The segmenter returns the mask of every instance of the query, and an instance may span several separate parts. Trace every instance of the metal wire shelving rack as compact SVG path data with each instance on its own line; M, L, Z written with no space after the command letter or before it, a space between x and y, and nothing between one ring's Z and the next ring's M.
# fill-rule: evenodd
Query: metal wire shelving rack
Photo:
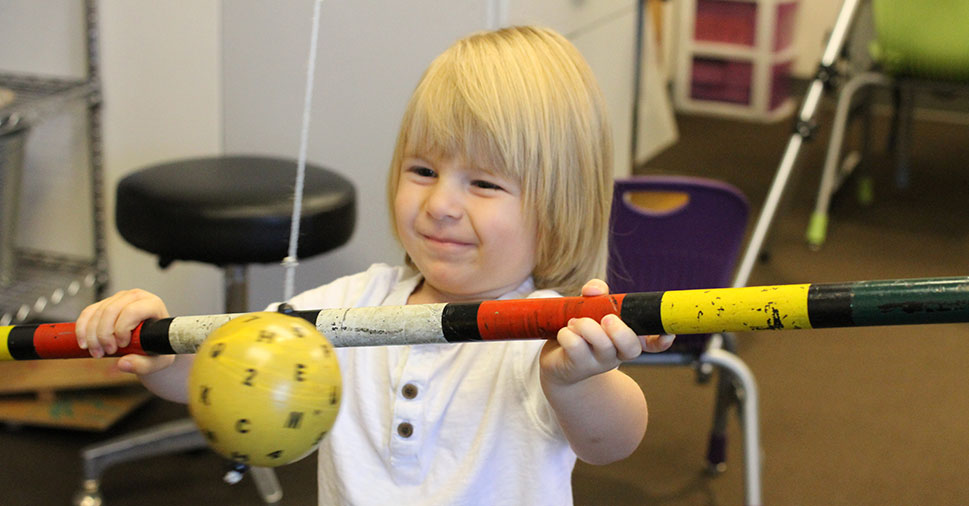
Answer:
M67 105L83 101L86 105L88 158L91 199L93 250L89 256L75 256L16 247L12 239L16 237L14 224L6 223L0 233L7 236L0 254L6 257L6 267L0 270L0 325L9 325L39 319L45 310L81 293L84 288L93 288L96 298L100 298L108 282L104 221L101 121L101 99L98 60L98 32L96 0L84 0L87 77L81 79L0 73L0 87L13 92L13 100L0 108L0 138L19 145L6 146L7 150L22 149L22 139L30 134L31 127L64 110ZM7 176L2 184L11 185L20 177L10 177L23 168L12 165L22 162L22 152L20 156L0 156L0 172ZM2 193L3 198L15 198L14 190ZM4 208L16 207L17 203L8 201Z

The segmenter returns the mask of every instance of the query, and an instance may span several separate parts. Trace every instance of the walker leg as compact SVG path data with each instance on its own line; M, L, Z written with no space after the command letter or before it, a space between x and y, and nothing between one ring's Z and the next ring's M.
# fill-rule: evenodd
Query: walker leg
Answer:
M897 189L907 189L910 183L910 156L914 109L914 89L910 85L900 84L897 113L898 129L894 150L896 160L895 181Z
M814 118L825 88L829 85L834 73L834 65L840 56L862 0L846 0L842 5L821 59L816 76L808 90L798 115L794 131L790 138L781 161L770 188L746 249L743 255L733 282L734 287L746 286L755 263L759 256L782 195L786 187L802 144L813 136L816 129Z

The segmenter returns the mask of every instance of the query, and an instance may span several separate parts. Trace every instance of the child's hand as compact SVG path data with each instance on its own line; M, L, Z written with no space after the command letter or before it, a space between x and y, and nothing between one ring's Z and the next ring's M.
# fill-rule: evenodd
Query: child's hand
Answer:
M115 353L118 349L126 346L130 343L132 330L144 320L166 318L170 316L163 301L155 295L139 289L121 291L87 307L81 312L76 322L75 329L79 347L89 350L92 357L98 358ZM150 357L130 354L119 359L118 366L120 370L141 375L148 374L168 367L173 361L174 357L170 356Z
M545 380L561 384L573 384L595 375L614 369L622 362L634 359L644 352L662 352L672 344L673 336L639 336L616 315L607 315L599 323L590 318L573 319L557 333L557 339L548 341L543 348L540 359L541 371ZM581 292L583 297L609 294L607 283L597 279L593 279L584 285Z

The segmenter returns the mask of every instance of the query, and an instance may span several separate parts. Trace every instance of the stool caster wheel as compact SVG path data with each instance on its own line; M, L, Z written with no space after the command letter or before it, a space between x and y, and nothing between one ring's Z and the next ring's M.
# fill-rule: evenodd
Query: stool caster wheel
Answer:
M75 494L73 501L73 506L103 506L103 500L99 488L99 480L85 480L82 486L82 489Z

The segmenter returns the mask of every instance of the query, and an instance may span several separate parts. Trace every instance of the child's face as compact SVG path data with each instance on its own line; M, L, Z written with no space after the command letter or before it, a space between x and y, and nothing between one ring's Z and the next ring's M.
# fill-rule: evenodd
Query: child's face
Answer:
M403 159L395 201L396 229L404 248L425 279L423 289L433 290L441 302L495 298L518 287L534 270L537 238L535 221L523 215L521 189L518 183L471 167L459 158L443 158L427 155Z

